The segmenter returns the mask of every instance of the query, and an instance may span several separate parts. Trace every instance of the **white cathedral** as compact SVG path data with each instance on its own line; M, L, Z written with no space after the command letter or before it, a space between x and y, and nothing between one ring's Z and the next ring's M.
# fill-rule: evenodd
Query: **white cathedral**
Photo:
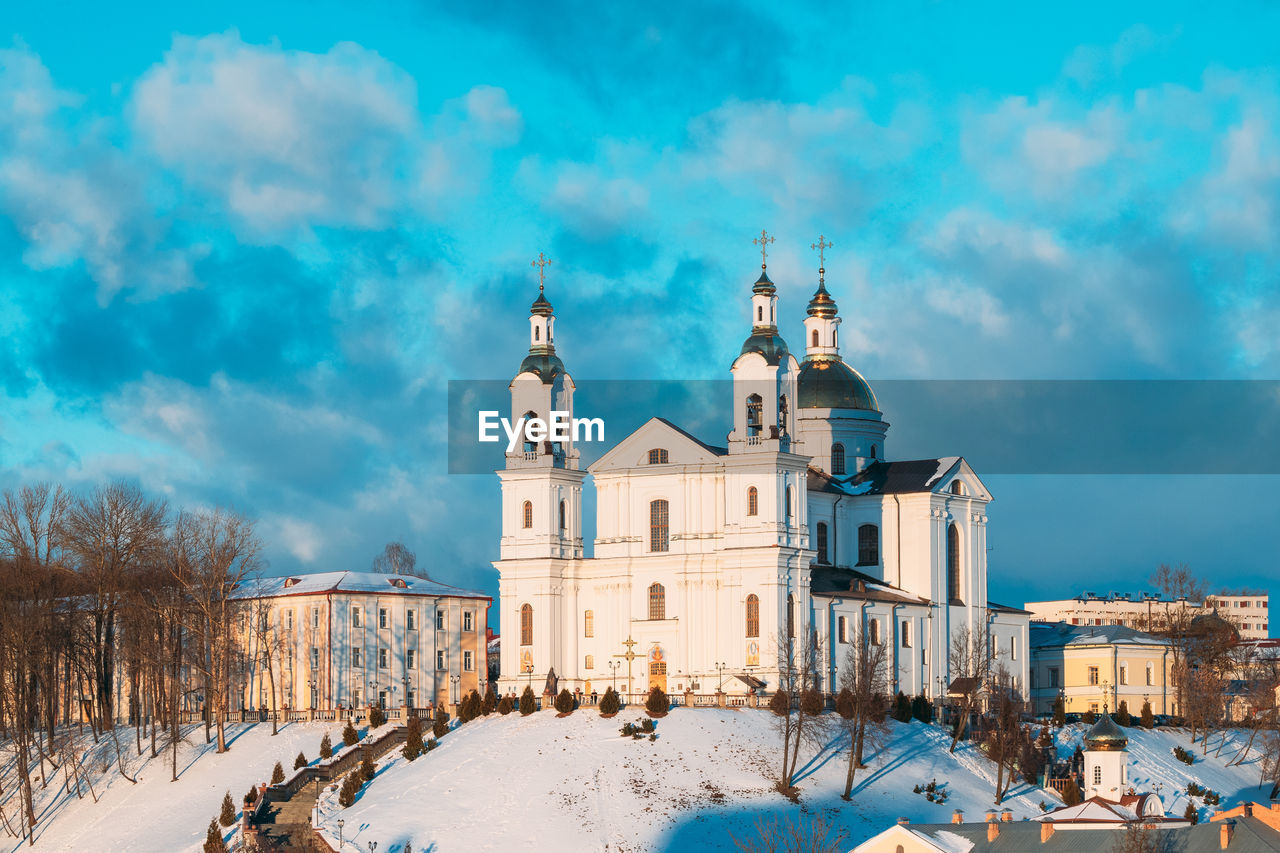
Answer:
M751 291L752 328L732 366L732 428L725 448L704 442L662 417L654 417L583 470L573 441L530 443L507 454L501 471L502 531L500 547L501 689L541 691L550 672L570 691L645 691L656 684L668 692L772 693L780 681L779 653L791 645L784 637L816 637L822 651L822 690L839 690L839 669L855 636L886 645L891 690L938 698L959 674L949 671L949 643L967 625L969 637L988 632L995 653L1024 693L1028 680L1028 613L988 601L986 524L990 493L962 457L890 461L886 423L870 385L839 356L839 311L822 278L806 312L804 359L798 361L779 334L777 293L763 268ZM573 410L574 382L555 350L554 311L541 290L530 311L530 349L510 386L512 420ZM581 513L584 479L593 476L597 510L593 556L585 556Z

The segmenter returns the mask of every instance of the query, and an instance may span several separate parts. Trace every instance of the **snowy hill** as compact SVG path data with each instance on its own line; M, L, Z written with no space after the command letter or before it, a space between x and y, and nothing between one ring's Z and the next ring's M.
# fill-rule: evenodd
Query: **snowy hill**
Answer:
M940 730L919 723L893 724L892 742L860 772L852 803L841 801L846 757L828 748L807 763L800 778L801 805L792 805L770 788L780 749L770 714L752 710L678 709L658 723L656 742L620 738L620 725L643 716L630 710L609 721L588 710L561 719L550 713L481 719L461 727L442 739L438 749L410 764L398 755L380 765L377 777L350 809L339 809L333 791L321 796L322 829L336 848L338 837L337 818L344 818L344 853L367 850L369 841L377 841L379 851L398 852L407 841L418 851L553 849L560 851L737 850L729 834L747 839L760 816L824 813L840 828L850 848L906 815L913 823L950 821L953 809L963 809L967 820L979 820L992 802L994 768L971 744L962 744L954 755L947 753L948 740ZM1222 793L1224 804L1256 792L1257 764L1226 768L1234 749L1187 767L1172 757L1173 744L1190 745L1184 733L1129 730L1134 746L1134 779L1164 778L1167 802L1172 784L1184 790L1175 807L1185 808L1185 781L1195 780ZM1023 784L1003 804L1022 820L1061 803L1052 792ZM911 789L935 779L949 792L945 805L932 804ZM1070 755L1085 727L1074 726L1059 732L1059 752Z
M120 776L113 763L115 750L108 738L94 748L91 738L84 738L85 766L100 802L95 803L85 786L83 800L63 791L61 772L50 776L48 788L40 789L38 775L35 782L38 821L36 842L32 849L0 829L0 851L142 851L199 851L210 819L217 816L225 793L229 790L237 807L250 786L268 779L277 760L290 773L299 750L314 763L323 734L328 730L335 745L341 746L340 724L282 724L278 736L272 737L270 724L233 724L226 727L230 750L219 756L213 744L205 744L203 726L184 727L186 742L179 746L179 780L172 783L169 752L152 759L144 739L144 756L136 757L132 728L120 730L121 746L126 752L126 771L137 780L136 786ZM1 800L11 821L16 821L17 802L10 749L0 742L0 754L5 757Z

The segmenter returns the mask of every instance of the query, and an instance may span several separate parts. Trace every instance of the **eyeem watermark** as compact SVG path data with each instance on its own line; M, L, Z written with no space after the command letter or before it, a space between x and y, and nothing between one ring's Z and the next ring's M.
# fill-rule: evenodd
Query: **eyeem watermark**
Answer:
M604 442L604 422L602 418L574 418L569 411L551 411L549 422L537 417L520 417L514 423L495 410L483 410L478 412L478 441L488 443L499 442L501 437L497 432L499 426L508 438L507 452L514 452L521 439L534 444L544 441L565 442L570 440L576 443L595 441Z

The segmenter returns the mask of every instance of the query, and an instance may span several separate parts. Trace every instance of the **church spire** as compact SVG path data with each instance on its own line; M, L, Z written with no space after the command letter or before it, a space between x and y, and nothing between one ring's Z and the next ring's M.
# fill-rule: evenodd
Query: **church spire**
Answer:
M545 268L553 263L551 259L545 257L541 251L536 259L531 262L531 267L538 268L539 293L531 307L530 354L550 355L554 354L554 308L545 296Z
M816 356L833 356L838 358L838 327L841 321L838 314L838 306L825 287L825 249L832 247L832 243L820 235L819 240L810 247L819 253L819 281L818 288L808 305L805 323L806 333L806 361Z
M762 262L760 276L753 286L752 307L753 330L776 330L776 288L767 275L767 252L769 244L775 242L775 238L768 235L766 230L762 229L759 237L754 238L752 242L760 247Z

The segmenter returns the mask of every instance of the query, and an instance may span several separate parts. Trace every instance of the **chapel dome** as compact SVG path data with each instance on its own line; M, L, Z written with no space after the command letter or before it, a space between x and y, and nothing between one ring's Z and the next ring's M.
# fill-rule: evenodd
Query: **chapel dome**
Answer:
M802 408L839 408L879 412L878 401L868 382L856 371L837 356L812 356L801 363L798 382L798 406Z
M551 304L546 298L544 294L540 291L539 295L532 304L531 309L531 314L537 315L548 316L553 314L553 309Z
M827 319L835 318L838 313L838 308L833 298L825 288L825 284L820 282L819 287L807 306L807 315Z
M1084 737L1085 748L1092 751L1117 751L1124 750L1127 746L1128 739L1120 727L1114 722L1109 714L1104 713Z
M544 384L550 384L558 377L565 373L564 365L558 356L553 352L531 352L522 362L517 375L528 372L537 375Z
M740 352L740 357L749 353L759 353L769 365L776 366L783 362L789 355L789 351L785 342L774 327L756 327L744 343Z

